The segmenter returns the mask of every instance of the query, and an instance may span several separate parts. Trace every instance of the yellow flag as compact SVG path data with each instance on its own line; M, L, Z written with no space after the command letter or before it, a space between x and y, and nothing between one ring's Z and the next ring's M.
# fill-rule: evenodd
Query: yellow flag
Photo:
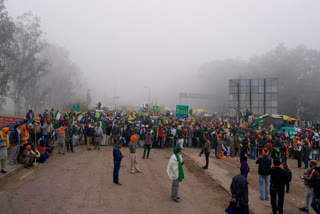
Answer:
M229 121L227 121L227 127L229 130L230 126Z

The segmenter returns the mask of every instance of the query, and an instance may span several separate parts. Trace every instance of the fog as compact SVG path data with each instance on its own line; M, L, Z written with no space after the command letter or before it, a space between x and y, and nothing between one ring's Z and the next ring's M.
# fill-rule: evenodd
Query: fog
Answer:
M173 107L179 103L178 92L214 94L216 89L210 85L218 80L224 83L218 87L228 92L228 78L238 78L237 74L227 75L213 71L209 79L202 79L201 68L214 60L234 59L247 61L252 57L263 54L283 43L290 49L302 44L313 49L320 49L320 31L316 24L320 21L320 2L316 0L302 1L297 0L269 1L226 1L204 0L200 1L182 0L154 0L117 1L95 0L90 1L80 0L11 0L5 3L10 17L16 17L26 12L30 12L41 19L41 28L45 33L44 38L51 43L64 47L69 51L69 56L83 74L79 90L85 98L87 89L91 89L92 97L92 105L100 100L104 103L112 105L114 96L120 96L119 103L137 105L148 100L148 88L153 99L157 98L158 104ZM189 100L187 104L193 104L200 108L202 103L206 107L206 101L197 100L193 101ZM252 73L245 78L255 78L254 71Z

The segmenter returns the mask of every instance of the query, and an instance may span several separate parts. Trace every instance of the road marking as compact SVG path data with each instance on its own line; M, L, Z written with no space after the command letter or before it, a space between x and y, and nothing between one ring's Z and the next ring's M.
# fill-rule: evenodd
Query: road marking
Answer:
M20 180L22 180L32 174L34 171L31 171L29 172L24 175L20 177Z

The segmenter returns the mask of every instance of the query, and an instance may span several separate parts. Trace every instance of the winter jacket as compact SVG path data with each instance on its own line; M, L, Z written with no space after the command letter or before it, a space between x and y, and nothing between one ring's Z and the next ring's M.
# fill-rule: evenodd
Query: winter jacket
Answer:
M315 178L314 183L314 187L313 185L314 191L314 196L318 199L320 199L320 174L318 174Z
M287 173L282 169L279 167L274 167L270 169L268 174L271 176L270 181L270 189L272 189L278 191L284 190L285 186L287 187L287 190L289 190L289 181Z
M232 182L230 188L233 197L234 197L239 200L241 206L248 206L249 201L248 194L248 183L246 177L242 174L236 175L238 176L233 177Z
M271 167L271 159L267 156L262 156L264 157L260 157L256 162L256 164L259 164L258 170L258 174L261 175L268 175L268 172Z
M120 150L116 145L113 150L113 155L114 161L121 161L123 156Z

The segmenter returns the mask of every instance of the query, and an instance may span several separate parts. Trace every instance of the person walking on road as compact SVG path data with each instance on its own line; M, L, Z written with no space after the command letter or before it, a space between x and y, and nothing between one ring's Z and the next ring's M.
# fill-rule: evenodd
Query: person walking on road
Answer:
M287 193L289 193L289 181L287 173L283 170L280 166L281 163L279 159L274 159L273 161L274 167L269 170L270 178L271 176L270 183L270 191L272 210L273 214L283 214L283 209L285 190L285 185Z
M200 156L204 153L205 153L206 165L202 168L204 169L208 169L209 162L210 150L210 144L211 146L209 138L207 135L207 133L204 137L205 139L205 143L199 155Z
M145 156L147 150L147 159L149 159L150 149L151 148L153 135L151 134L151 130L149 129L148 128L147 133L144 137L144 150L143 157L141 158L145 159Z
M179 188L179 182L183 182L182 181L184 178L183 168L182 166L184 163L181 155L180 152L182 148L179 146L178 146L173 149L173 151L174 153L169 160L167 168L167 173L169 177L172 181L172 186L171 199L175 202L179 202L180 197L178 196Z
M121 152L120 149L121 149L123 145L121 141L118 141L116 146L114 147L113 152L114 165L113 176L113 180L114 184L118 185L122 185L119 182L119 172L121 164L122 158L124 157Z
M304 212L309 213L310 198L312 199L314 195L313 192L314 192L313 185L314 187L314 182L315 178L318 173L315 169L316 165L317 165L317 161L315 160L311 160L309 163L310 168L308 169L303 178L304 178L305 186L307 187L307 191L305 197L305 206L301 208L299 208L299 210Z
M5 127L6 128L3 128L0 134L0 155L1 169L1 173L6 173L5 168L7 156L7 149L9 146L9 128Z
M230 188L232 194L232 198L229 206L226 210L226 213L231 214L249 214L249 208L248 203L249 201L247 176L250 170L250 167L249 167L247 162L242 162L241 165L240 170L240 174L233 177L232 182Z
M271 160L268 156L269 154L269 150L266 148L265 147L262 151L262 157L261 154L256 162L256 164L259 164L258 168L259 180L259 185L260 195L259 199L268 201L269 199L269 177L268 172L271 167ZM265 184L265 197L263 197L263 181Z
M134 173L133 174L137 172L137 173L141 173L143 172L139 169L137 160L136 155L136 150L137 146L136 141L136 136L134 135L132 135L130 139L130 143L128 145L130 153L130 173Z

